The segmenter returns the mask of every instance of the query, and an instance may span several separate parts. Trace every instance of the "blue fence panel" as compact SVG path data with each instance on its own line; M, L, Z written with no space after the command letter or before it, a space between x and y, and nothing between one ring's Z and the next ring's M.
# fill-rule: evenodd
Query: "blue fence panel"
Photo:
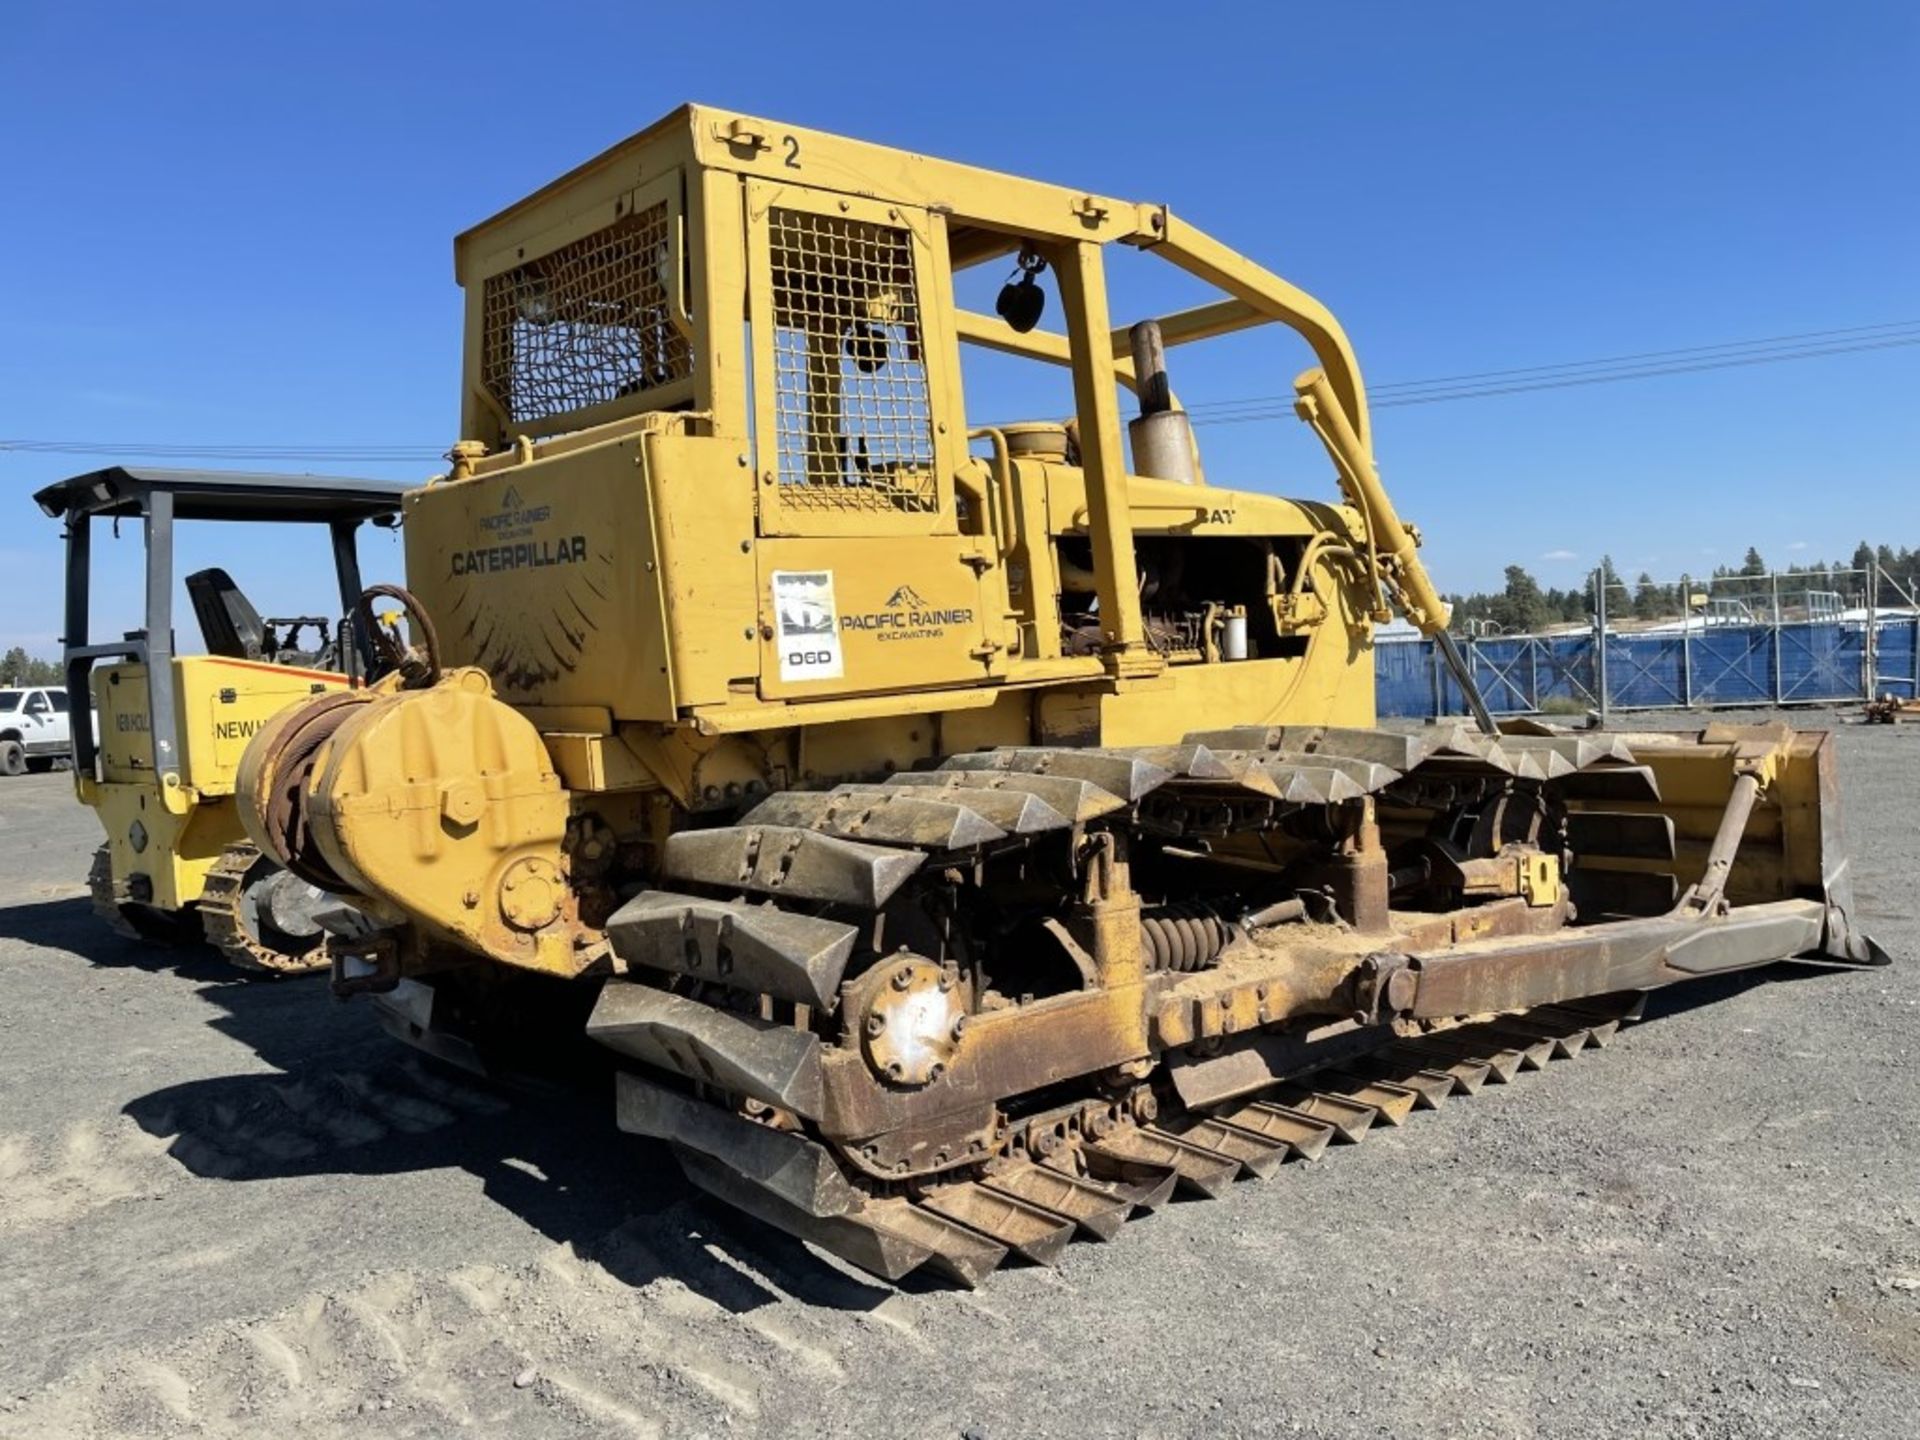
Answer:
M1430 640L1385 642L1375 645L1376 704L1381 716L1420 717L1435 713L1433 679L1434 648Z
M1542 662L1544 669L1541 684L1543 696L1573 701L1588 707L1597 705L1598 684L1595 672L1595 648L1591 634L1569 634L1552 637L1543 642Z
M1769 705L1774 701L1772 631L1763 626L1710 627L1689 639L1693 675L1692 696L1695 705Z
M1607 645L1607 682L1611 705L1621 708L1664 708L1687 704L1685 672L1688 660L1684 638L1677 634L1645 634L1628 636L1609 635Z
M1878 693L1911 698L1920 693L1916 688L1916 660L1920 650L1920 618L1910 621L1882 622L1876 629L1876 675L1875 688Z
M1475 641L1468 648L1470 671L1490 711L1497 713L1532 713L1539 710L1534 659L1538 640L1529 636Z
M1866 691L1866 630L1861 624L1803 623L1781 625L1709 626L1686 635L1662 632L1608 636L1606 653L1609 706L1622 710L1828 702L1862 699ZM1472 640L1461 646L1490 710L1500 714L1536 713L1556 701L1591 708L1599 705L1594 641L1590 633ZM1466 715L1464 695L1428 640L1384 643L1375 649L1378 705L1381 716ZM1919 693L1915 667L1920 664L1920 618L1879 623L1876 638L1879 690L1909 696Z
M1865 659L1865 627L1828 623L1786 624L1779 628L1779 697L1785 702L1803 702L1855 698L1861 696Z

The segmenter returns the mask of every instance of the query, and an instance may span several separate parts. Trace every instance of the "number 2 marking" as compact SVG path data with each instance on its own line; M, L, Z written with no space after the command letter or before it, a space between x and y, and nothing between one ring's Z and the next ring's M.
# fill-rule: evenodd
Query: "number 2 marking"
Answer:
M801 168L799 162L800 146L796 137L792 135L787 135L782 138L786 151L784 162L784 167L797 169Z

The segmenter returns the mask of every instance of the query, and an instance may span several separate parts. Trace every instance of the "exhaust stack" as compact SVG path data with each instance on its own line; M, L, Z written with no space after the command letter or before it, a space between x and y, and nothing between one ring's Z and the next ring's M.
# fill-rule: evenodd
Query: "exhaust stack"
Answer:
M1128 424L1135 474L1189 484L1203 484L1188 414L1174 407L1166 369L1164 347L1159 322L1150 319L1132 326L1129 336L1142 414Z

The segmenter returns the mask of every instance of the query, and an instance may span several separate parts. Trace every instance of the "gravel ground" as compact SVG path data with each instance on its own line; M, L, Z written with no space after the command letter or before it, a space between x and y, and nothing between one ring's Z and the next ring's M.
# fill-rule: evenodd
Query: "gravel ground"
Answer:
M1036 1436L1908 1436L1920 1429L1920 1101L1912 896L1920 839L1920 727L1843 729L1841 758L1861 913L1899 966L1852 974L1793 967L1665 995L1614 1044L1208 1203L1181 1203L1128 1227L1111 1245L1074 1244L1057 1269L1007 1269L978 1294L875 1285L693 1198L659 1148L615 1134L603 1104L499 1094L428 1069L313 981L239 981L201 953L150 950L108 935L91 917L81 882L98 835L61 774L0 783L0 1436L548 1436L792 1434L1021 1440Z

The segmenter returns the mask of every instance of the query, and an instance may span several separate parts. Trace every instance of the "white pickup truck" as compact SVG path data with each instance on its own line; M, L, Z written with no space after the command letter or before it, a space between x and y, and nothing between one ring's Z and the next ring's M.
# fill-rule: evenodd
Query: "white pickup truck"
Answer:
M16 776L29 770L44 771L71 754L71 737L68 696L64 688L47 686L0 688L0 776Z

